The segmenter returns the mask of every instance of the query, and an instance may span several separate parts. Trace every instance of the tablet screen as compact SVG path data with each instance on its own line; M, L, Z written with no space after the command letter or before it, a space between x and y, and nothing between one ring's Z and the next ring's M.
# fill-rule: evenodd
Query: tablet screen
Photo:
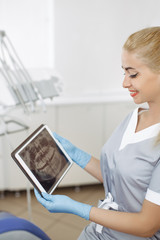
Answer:
M23 167L27 172L27 173L32 172L29 174L33 182L35 177L38 182L46 192L51 193L55 188L60 181L67 170L71 166L72 162L66 154L62 148L55 140L52 135L48 130L48 126L43 126L36 134L32 134L33 136L27 140L24 145L22 143L15 155L16 159L21 163L24 162Z

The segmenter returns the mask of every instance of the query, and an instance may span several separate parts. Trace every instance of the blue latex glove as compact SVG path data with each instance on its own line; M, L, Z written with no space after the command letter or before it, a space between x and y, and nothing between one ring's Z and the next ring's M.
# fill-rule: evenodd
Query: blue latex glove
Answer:
M42 197L36 189L34 189L35 195L37 199L49 212L54 213L68 213L77 215L87 220L89 220L89 216L92 206L75 201L68 197L63 195L51 195L46 193L42 193Z
M87 165L91 158L91 155L81 150L72 144L71 142L55 133L56 132L53 132L53 136L60 142L64 149L68 154L72 160L82 168L85 168L86 164Z

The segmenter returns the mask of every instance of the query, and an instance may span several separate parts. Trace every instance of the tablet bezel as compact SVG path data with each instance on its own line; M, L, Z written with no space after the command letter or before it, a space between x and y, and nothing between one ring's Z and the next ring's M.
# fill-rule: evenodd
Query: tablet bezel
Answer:
M24 141L11 153L11 155L14 160L26 176L32 184L40 193L42 192L46 192L50 194L54 193L53 192L62 180L63 178L66 174L73 164L73 162L72 160L59 142L53 135L52 132L47 125L42 124ZM45 128L51 137L58 147L62 152L67 160L69 164L62 174L57 182L53 184L47 192L35 176L22 158L19 154L27 145L31 143L31 141L35 139Z

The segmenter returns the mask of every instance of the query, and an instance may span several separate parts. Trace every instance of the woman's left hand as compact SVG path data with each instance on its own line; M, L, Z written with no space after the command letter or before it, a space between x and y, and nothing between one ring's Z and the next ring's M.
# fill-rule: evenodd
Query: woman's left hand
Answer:
M51 195L46 193L42 193L42 197L36 189L34 189L35 195L37 199L49 212L54 213L69 213L74 214L86 219L87 220L89 220L89 216L92 206L75 201L68 197L63 195Z

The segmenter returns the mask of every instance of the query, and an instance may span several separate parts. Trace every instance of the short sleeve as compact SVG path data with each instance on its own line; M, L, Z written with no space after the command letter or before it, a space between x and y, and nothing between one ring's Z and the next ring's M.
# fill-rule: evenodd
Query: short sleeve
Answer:
M147 192L145 198L145 199L158 205L160 205L160 158L153 172L149 186L147 190Z

